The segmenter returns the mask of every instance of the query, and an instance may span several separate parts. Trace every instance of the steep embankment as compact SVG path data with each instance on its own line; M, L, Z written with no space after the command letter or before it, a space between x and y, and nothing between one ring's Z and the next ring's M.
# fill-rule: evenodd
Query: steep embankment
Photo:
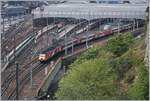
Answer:
M101 46L95 46L80 56L74 63L70 65L70 69L68 70L66 74L63 78L59 83L59 88L56 94L57 99L70 100L92 100L90 99L97 100L95 99L100 100L107 99L111 100L116 99L131 99L135 100L137 99L141 100L144 99L148 99L148 90L149 86L148 75L148 67L146 67L144 61L146 44L145 46L145 35L140 38L133 38L130 33L123 33L125 34L120 34L115 36L108 40L108 41L105 45Z

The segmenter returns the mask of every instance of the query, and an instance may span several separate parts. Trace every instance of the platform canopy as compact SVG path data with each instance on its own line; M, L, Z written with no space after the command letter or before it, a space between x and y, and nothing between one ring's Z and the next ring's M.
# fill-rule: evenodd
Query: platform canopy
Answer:
M72 18L77 18L89 19L106 18L123 18L140 19L144 19L146 15L146 11L147 5L139 4L102 4L104 5L100 4L54 4L56 5L51 5L40 8L35 9L32 13L34 14L34 19L35 19L43 17L55 17Z

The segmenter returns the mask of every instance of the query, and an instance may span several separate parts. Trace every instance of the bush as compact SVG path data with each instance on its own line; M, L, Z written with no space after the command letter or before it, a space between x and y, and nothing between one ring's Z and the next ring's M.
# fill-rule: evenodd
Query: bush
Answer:
M133 84L129 89L128 93L128 97L133 100L136 100L134 99L139 100L146 100L147 99L148 101L149 97L149 82L148 71L146 70L146 66L144 66L144 63L141 63L141 65L138 65L137 68L137 76L134 83Z
M116 36L109 40L108 39L107 45L108 46L106 46L108 51L112 52L114 55L119 56L120 56L128 50L130 45L133 43L133 35L132 37L131 33L126 33L124 34L120 34Z
M99 58L99 54L102 49L103 51L103 47L96 45L95 46L89 49L84 53L80 55L80 57L71 65L79 64L88 60L97 58L98 56Z
M66 76L61 80L59 84L59 88L56 94L57 99L66 100L86 100L110 99L115 99L116 93L116 87L117 87L114 82L116 80L116 76L114 72L112 70L111 66L109 65L108 58L101 58L99 59L92 59L82 63L74 66L71 70L68 71Z
M112 61L111 64L114 70L114 72L116 72L118 79L119 80L120 80L124 78L124 74L132 67L133 63L131 57L127 57L124 56L117 58Z
M143 60L144 56L144 51L143 47L144 43L143 39L138 40L134 40L131 34L127 33L128 34L124 34L118 35L109 40L107 44L103 47L100 47L96 46L90 49L79 57L74 63L69 66L70 67L71 67L63 78L59 83L59 88L57 92L56 93L56 99L67 100L113 100L122 99L143 100L148 99L149 89L148 77L148 73L147 69L144 64Z

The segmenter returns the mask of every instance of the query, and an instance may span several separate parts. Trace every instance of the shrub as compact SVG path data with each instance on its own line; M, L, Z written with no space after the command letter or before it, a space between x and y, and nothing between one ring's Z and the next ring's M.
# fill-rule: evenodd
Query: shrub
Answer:
M106 46L108 51L112 52L114 55L119 56L120 56L128 50L130 45L133 43L133 35L132 37L131 33L126 33L124 34L120 34L116 36L109 40L108 39L107 45L108 46Z

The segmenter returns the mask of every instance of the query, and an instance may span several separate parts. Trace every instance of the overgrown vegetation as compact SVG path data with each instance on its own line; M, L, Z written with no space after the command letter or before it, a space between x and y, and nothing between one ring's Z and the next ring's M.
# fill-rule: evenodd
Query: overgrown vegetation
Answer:
M126 35L122 34L120 34L114 37L107 42L107 47L106 45L107 50L113 53L114 55L119 56L121 55L129 49L129 44L130 46L133 42L133 38L131 34L130 33L126 33Z
M148 70L144 63L144 56L145 52L144 37L140 39L134 39L131 35L131 33L127 33L123 34L117 35L107 41L106 45L100 46L96 46L90 49L79 57L74 63L70 65L70 69L68 70L66 74L63 78L59 83L59 88L57 92L56 93L56 97L57 99L66 100L100 100L114 100L121 99L128 100L126 99L138 100L149 99L148 97L149 91L148 93L149 88L148 75Z

